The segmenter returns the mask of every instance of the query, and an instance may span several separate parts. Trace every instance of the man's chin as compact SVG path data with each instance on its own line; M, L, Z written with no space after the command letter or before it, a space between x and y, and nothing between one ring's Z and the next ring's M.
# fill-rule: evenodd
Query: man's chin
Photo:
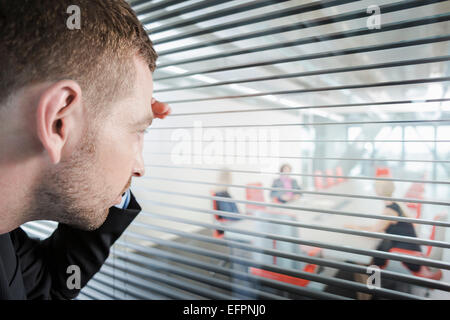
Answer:
M74 228L86 231L93 231L99 228L103 225L106 220L109 213L109 208L104 210L103 209L102 214L98 214L98 212L95 214L91 214L83 217L76 221L72 221L68 223L67 224Z

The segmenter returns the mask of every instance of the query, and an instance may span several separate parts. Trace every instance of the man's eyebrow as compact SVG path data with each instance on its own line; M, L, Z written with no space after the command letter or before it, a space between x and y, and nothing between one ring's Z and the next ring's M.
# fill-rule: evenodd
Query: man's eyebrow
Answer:
M148 115L146 118L139 120L134 124L137 126L145 126L143 125L149 126L151 125L154 118L152 115Z

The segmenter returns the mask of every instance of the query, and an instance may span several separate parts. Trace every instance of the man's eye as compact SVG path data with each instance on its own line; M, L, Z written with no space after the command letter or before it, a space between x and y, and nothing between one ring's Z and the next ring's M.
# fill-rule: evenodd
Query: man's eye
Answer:
M149 132L149 129L147 128L143 130L141 130L141 133L146 134Z

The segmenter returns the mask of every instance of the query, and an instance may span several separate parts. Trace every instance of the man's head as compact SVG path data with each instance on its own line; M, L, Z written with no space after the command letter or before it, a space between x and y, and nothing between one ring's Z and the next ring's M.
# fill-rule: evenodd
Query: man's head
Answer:
M280 173L288 174L292 171L292 167L288 164L283 164L280 168Z
M393 194L395 190L395 186L393 182L389 180L377 180L376 182L375 180L374 187L375 191L378 196L387 197L392 197Z
M5 221L13 226L30 220L50 219L88 229L98 228L104 221L109 208L115 204L131 182L131 177L145 174L142 154L144 129L149 126L153 116L151 107L153 86L152 74L157 56L144 29L127 3L120 0L48 0L38 1L16 0L0 0L0 150L0 190L4 196L1 204L15 214ZM69 30L67 26L67 8L73 4L80 8L80 29ZM0 215L0 225L5 223Z

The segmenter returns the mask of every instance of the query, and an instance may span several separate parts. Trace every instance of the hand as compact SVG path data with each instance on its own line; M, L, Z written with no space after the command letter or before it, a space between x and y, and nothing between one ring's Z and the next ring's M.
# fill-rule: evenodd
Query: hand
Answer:
M281 197L282 200L286 201L290 201L291 199L291 197L287 194L282 194Z
M168 104L157 101L155 98L152 98L151 104L154 117L156 118L163 119L171 113L171 109L169 105Z

